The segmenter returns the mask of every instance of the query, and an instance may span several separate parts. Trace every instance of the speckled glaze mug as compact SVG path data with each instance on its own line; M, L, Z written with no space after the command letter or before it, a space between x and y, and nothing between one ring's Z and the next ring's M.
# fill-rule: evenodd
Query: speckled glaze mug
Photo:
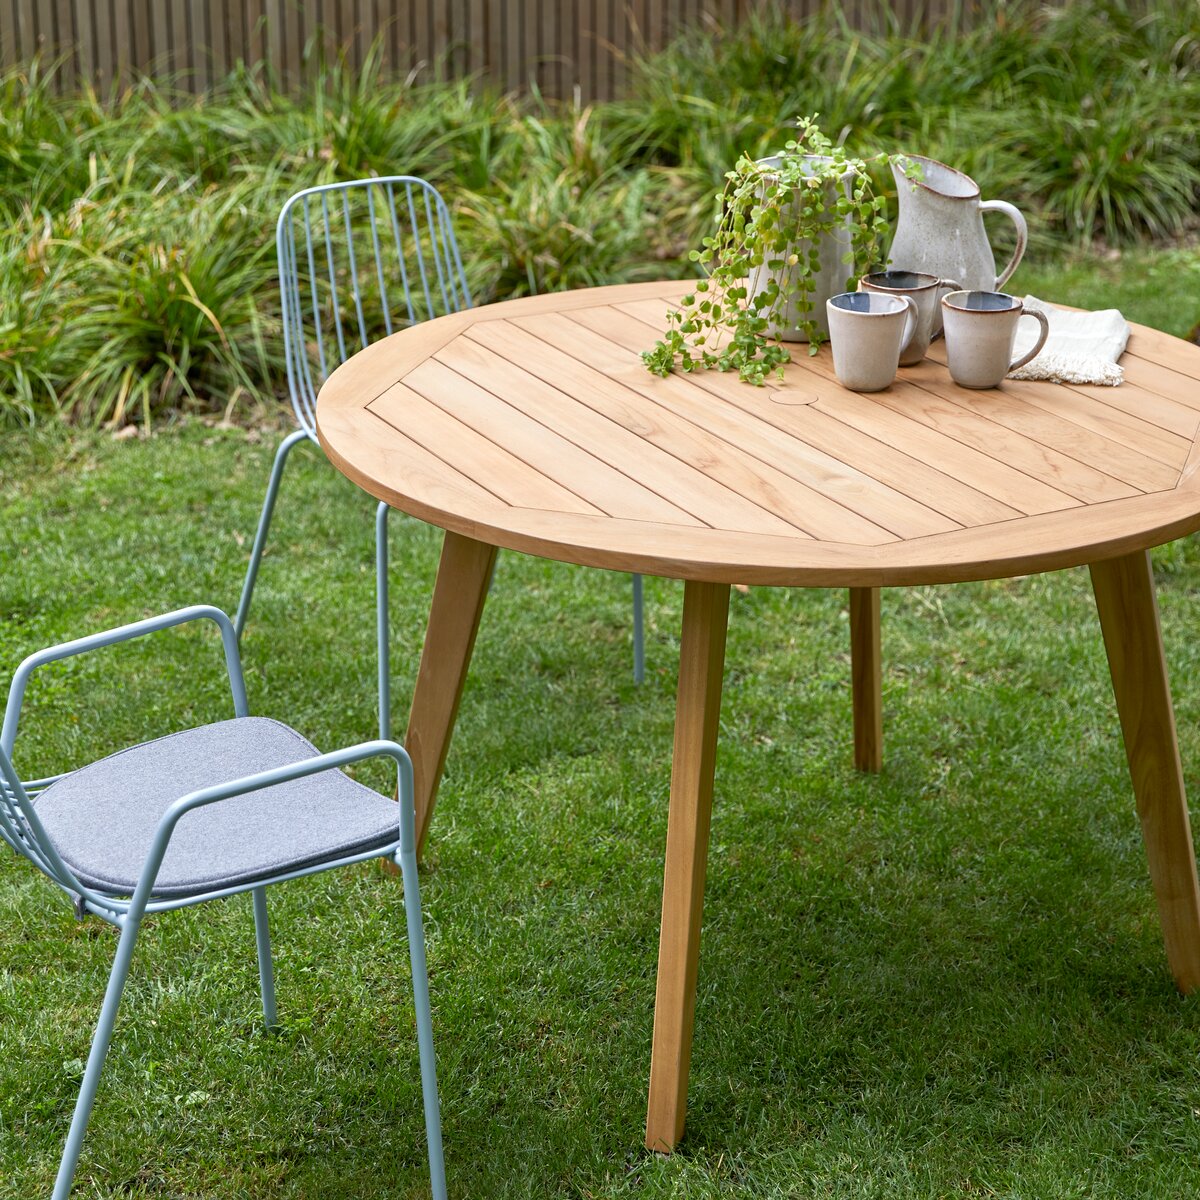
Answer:
M957 291L942 297L942 305L948 365L952 379L962 387L982 389L997 387L1009 372L1031 361L1041 350L1049 333L1048 322L1044 312L1030 310L1027 314L1020 299L1004 293L988 291ZM1041 327L1036 344L1027 354L1015 360L1011 358L1017 326L1023 314L1035 318Z
M860 392L881 391L888 387L896 376L899 357L914 337L919 320L918 306L910 297L889 295L866 291L842 293L829 299L826 304L836 377L845 388Z
M939 292L943 290L958 291L963 286L959 283L927 273L903 270L889 270L866 275L859 282L859 290L875 292L887 295L912 297L918 308L918 324L913 337L899 357L899 366L912 366L923 360L930 344L941 332L938 305Z

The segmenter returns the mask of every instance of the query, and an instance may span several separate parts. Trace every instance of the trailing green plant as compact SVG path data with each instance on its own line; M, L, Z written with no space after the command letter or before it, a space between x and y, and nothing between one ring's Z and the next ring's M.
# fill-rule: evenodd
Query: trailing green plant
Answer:
M689 258L709 272L669 315L668 334L641 357L655 375L699 369L736 370L742 380L759 385L791 358L787 348L774 338L774 332L791 324L789 313L799 312L799 324L814 354L824 338L813 312L818 276L827 244L844 245L845 287L849 288L880 259L882 240L888 229L883 197L875 194L865 159L851 157L822 133L812 117L797 118L798 138L788 141L781 156L757 161L743 155L726 177L726 188L717 196L717 228Z

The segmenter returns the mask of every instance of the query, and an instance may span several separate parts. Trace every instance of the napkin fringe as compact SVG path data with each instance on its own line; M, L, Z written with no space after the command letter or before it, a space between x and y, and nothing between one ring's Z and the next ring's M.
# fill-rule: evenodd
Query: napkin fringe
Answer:
M1008 378L1016 380L1045 381L1073 384L1093 384L1101 386L1118 386L1123 382L1124 372L1120 365L1099 357L1051 353L1047 354L1043 351L1031 362L1011 372Z

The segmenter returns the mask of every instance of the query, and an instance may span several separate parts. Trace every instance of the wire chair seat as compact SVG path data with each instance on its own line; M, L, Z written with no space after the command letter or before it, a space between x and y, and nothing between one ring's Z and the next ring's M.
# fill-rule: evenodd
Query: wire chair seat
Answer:
M318 756L318 748L287 725L262 717L241 717L182 731L126 749L67 774L40 794L35 809L51 842L80 883L116 897L133 893L158 826L168 807L182 795ZM395 848L399 840L397 804L334 769L314 776L278 784L189 814L176 827L150 894L153 899L186 897L245 888L269 878L369 852L372 858Z

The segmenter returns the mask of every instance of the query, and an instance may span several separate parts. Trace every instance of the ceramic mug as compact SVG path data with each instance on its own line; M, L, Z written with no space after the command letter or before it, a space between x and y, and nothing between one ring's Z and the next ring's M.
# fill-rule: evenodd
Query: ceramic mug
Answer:
M843 293L830 298L826 305L836 376L845 388L860 392L880 391L888 387L895 377L900 355L913 341L919 322L919 308L911 297L866 291Z
M911 297L916 303L919 315L916 332L906 348L900 353L899 366L912 366L922 361L932 340L941 335L938 302L939 289L961 290L962 284L927 273L902 270L889 270L866 275L859 281L858 290L890 295Z
M1039 311L1025 311L1021 300L1005 293L988 291L957 291L942 297L942 305L949 371L955 382L964 387L984 389L998 386L1008 373L1032 360L1042 349L1049 332L1046 315ZM1036 343L1029 352L1015 361L1011 357L1018 323L1023 314L1035 318L1041 327Z

